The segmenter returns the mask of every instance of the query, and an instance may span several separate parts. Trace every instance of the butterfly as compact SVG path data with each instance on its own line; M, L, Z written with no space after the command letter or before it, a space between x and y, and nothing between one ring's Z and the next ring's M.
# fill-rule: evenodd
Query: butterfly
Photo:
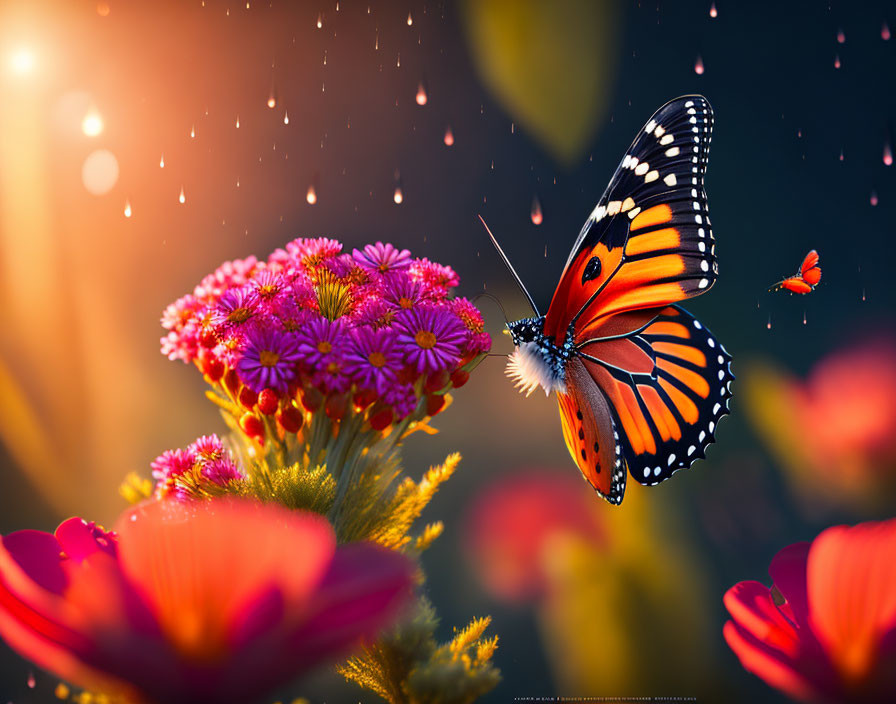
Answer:
M814 290L815 286L820 282L821 276L821 269L819 265L819 256L816 250L811 250L805 257L797 274L791 277L786 278L770 287L769 291L784 289L799 294L806 294Z
M640 484L655 485L704 456L721 417L727 414L731 387L730 356L708 329L676 303L710 290L718 274L703 182L711 137L712 109L704 97L690 94L671 101L659 109L638 134L576 239L546 314L542 314L491 232L492 241L536 315L506 324L515 347L505 372L526 395L539 387L557 394L565 444L586 480L611 504L622 503L628 471Z

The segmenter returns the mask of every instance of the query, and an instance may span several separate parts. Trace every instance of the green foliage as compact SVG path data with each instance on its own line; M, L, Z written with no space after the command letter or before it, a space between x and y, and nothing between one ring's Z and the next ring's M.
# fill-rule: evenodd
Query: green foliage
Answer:
M303 510L325 515L332 509L336 491L336 481L323 465L308 469L299 461L288 466L280 467L271 467L264 463L255 466L249 473L249 478L240 484L239 493L257 498L262 501L279 503L293 510Z
M415 617L390 631L339 668L339 672L348 679L376 693L390 704L469 704L496 686L500 679L500 674L490 661L497 646L497 636L485 638L484 633L490 622L489 618L476 619L447 643L438 644L434 634L439 623L434 610L426 598L421 598Z

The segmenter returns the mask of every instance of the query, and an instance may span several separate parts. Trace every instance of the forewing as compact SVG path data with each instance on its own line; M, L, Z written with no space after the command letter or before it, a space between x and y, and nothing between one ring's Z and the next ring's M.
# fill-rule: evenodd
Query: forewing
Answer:
M607 401L579 358L573 357L566 368L566 392L557 392L564 436L569 451L585 478L604 499L613 504L621 503L625 489L626 475L622 460L621 449L612 414Z
M593 337L593 331L606 323L607 317L619 312L664 306L708 290L715 280L717 269L703 183L711 138L712 110L703 96L683 96L663 105L641 130L624 157L600 201L585 224L573 248L547 314L545 333L562 341L570 324L576 322L576 338Z
M727 414L732 374L729 367L731 358L714 336L690 314L675 305L664 309L641 333L619 340L590 342L579 349L585 368L606 396L616 423L625 461L633 477L642 484L655 485L704 456L706 447L714 441L716 427L721 417Z

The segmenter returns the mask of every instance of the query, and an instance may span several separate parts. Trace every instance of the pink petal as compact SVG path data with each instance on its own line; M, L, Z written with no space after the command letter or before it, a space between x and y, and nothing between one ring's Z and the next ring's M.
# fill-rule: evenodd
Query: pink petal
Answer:
M804 627L808 625L808 604L806 586L806 573L810 542L801 542L789 546L779 551L770 564L769 573L775 586L785 599L796 624Z
M55 594L61 594L65 589L68 582L65 572L61 566L60 545L54 536L37 530L22 530L2 537L2 546L28 579L44 589Z
M737 584L729 589L722 600L734 620L741 629L766 645L779 651L790 660L796 658L799 652L799 637L793 625L783 616L774 603L770 590L759 582L745 581Z
M98 551L102 551L114 556L114 544L108 540L104 543L98 540L97 535L82 518L71 518L59 525L55 532L55 536L66 555L71 559L79 562Z

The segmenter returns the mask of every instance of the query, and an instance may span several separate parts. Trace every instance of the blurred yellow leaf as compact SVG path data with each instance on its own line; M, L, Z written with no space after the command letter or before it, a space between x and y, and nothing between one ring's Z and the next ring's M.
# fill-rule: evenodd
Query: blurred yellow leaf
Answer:
M534 0L466 0L462 5L462 16L473 60L481 79L510 114L513 120L529 131L558 160L569 165L582 156L603 117L615 70L619 10L614 0L556 0L549 2Z

